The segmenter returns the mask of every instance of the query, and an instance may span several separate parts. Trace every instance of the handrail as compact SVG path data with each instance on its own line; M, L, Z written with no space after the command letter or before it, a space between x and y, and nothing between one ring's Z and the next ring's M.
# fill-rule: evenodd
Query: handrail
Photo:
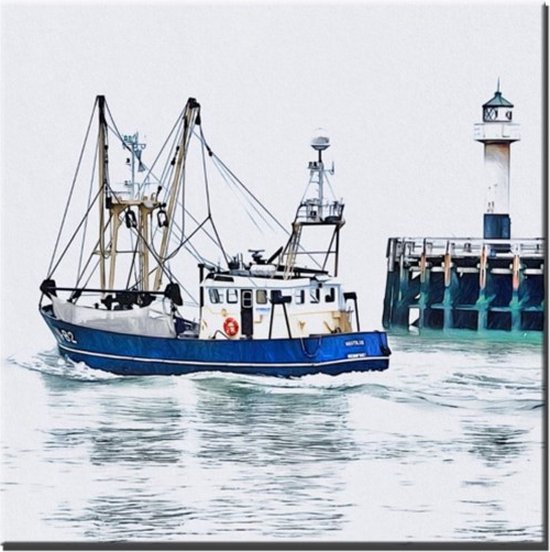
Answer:
M403 237L401 238L390 238L389 243L393 242L394 246L388 248L388 257L392 252L394 257L398 257L402 255L415 257L423 254L430 255L443 255L447 253L469 255L480 254L484 247L495 248L496 254L532 254L543 257L545 252L545 238L532 238L496 239L449 237L443 238L433 237L427 238ZM506 246L510 249L505 253L501 246Z

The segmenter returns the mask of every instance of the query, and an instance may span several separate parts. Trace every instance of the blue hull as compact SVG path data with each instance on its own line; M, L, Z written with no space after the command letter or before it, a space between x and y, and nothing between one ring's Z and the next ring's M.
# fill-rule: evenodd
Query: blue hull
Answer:
M357 332L345 334L333 334L316 337L285 339L257 340L208 340L193 338L165 338L123 334L69 324L54 317L50 307L41 307L40 312L57 340L61 354L76 362L83 362L90 367L121 375L176 375L205 371L218 371L248 374L259 374L282 377L300 376L317 373L334 374L355 371L380 371L388 368L390 352L385 332Z

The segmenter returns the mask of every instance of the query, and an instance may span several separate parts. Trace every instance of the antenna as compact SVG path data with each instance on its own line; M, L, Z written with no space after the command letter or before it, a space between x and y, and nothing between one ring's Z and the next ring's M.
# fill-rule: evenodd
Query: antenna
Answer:
M142 172L146 169L141 160L142 151L146 148L146 143L139 143L139 133L137 131L132 135L123 135L123 147L131 152L131 158L127 160L126 164L129 166L131 173L131 181L126 184L131 188L131 193L132 197L135 197L135 190L136 184L135 180L136 164L136 158L138 162L137 172Z

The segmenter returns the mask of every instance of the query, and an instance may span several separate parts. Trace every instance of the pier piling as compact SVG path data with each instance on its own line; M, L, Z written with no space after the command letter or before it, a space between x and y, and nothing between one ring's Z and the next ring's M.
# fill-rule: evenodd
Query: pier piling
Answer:
M451 329L488 330L503 330L513 332L542 331L544 324L544 259L542 239L485 240L480 238L389 238L387 250L387 275L383 317L383 324L386 329L409 328L447 330Z

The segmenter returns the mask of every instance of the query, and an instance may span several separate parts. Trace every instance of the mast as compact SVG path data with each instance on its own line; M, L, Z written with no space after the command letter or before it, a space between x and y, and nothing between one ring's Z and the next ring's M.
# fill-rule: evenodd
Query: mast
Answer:
M121 223L120 217L121 207L113 205L111 208L111 213L114 212L112 234L110 252L109 279L109 289L113 289L115 284L116 261L117 255L118 236L119 230Z
M150 219L152 211L160 207L160 203L156 199L144 197L135 197L135 163L134 156L138 158L139 166L138 171L143 172L141 154L146 144L139 143L137 131L133 136L123 136L124 145L131 153L132 182L126 184L131 186L130 198L124 198L115 193L113 198L109 186L107 125L105 115L105 96L97 96L99 115L98 156L99 196L99 251L100 288L112 290L115 286L118 249L118 239L123 215L129 229L137 232L138 236L137 246L139 257L139 277L138 286L144 291L149 291L149 265ZM111 229L111 240L107 245L105 235L109 225ZM106 211L110 213L107 221L105 216ZM133 210L137 208L137 217ZM107 268L107 259L110 260Z
M334 167L326 170L321 153L330 146L330 140L326 132L322 129L318 129L310 144L313 149L318 153L317 160L309 162L310 179L303 199L299 207L294 221L292 225L293 231L281 255L284 266L284 279L290 278L294 271L298 255L305 254L312 258L316 255L325 255L321 268L324 272L330 256L334 256L333 276L337 276L338 270L339 248L339 231L344 224L343 213L344 204L337 200L330 201L325 192L325 179L330 186L326 173L334 174ZM332 237L326 251L307 251L302 247L301 242L304 228L309 227L333 227ZM311 187L316 189L314 195L309 195Z
M175 209L177 204L177 200L182 182L182 175L184 171L188 144L195 124L200 124L199 112L200 110L200 105L195 98L189 98L186 105L183 117L183 129L180 141L176 150L175 168L170 188L166 214L168 224L164 227L160 249L158 257L158 266L155 271L154 285L152 290L159 291L162 281L162 266L166 259L168 250L169 240L172 231Z
M105 209L108 207L106 201L110 204L110 197L106 194L107 172L107 165L108 161L107 152L106 133L105 106L105 96L99 94L97 97L99 118L98 141L98 168L99 190L99 253L100 289L106 289L106 263L105 234Z
M149 290L149 237L150 233L149 228L149 218L151 211L146 204L142 203L139 207L138 220L139 218L139 227L141 239L141 249L140 253L141 267L141 280L142 288L145 292Z

